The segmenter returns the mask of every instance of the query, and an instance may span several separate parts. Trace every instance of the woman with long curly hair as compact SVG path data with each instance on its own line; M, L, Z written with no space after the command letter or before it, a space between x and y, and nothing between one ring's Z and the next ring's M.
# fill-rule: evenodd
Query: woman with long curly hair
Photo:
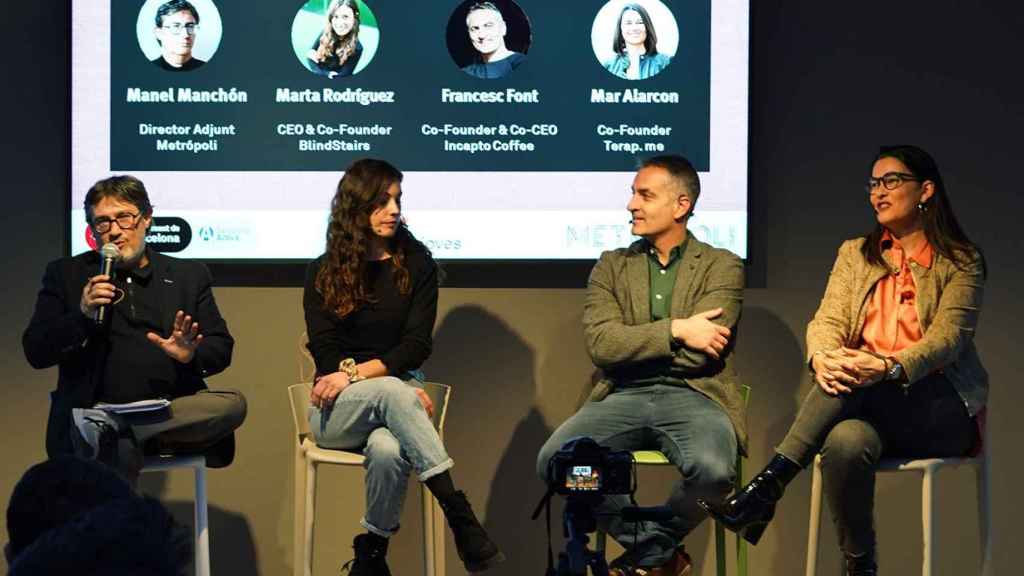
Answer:
M985 280L985 259L957 222L936 162L921 148L906 145L882 148L874 159L866 188L877 223L869 234L842 244L817 312L807 328L807 366L816 384L805 398L795 420L766 469L724 503L697 501L716 519L756 545L788 483L820 453L824 486L849 576L876 576L877 570L873 509L875 472L881 457L889 456L914 458L963 456L979 448L978 417L987 403L988 377L973 343Z
M339 183L331 207L325 253L308 266L303 300L310 350L317 366L317 376L311 395L310 427L318 446L335 449L361 449L366 458L366 512L361 523L367 532L354 538L355 559L348 564L351 575L372 576L390 575L385 559L389 537L398 530L409 474L414 471L439 501L452 530L458 551L469 573L482 571L505 559L478 522L463 492L455 489L449 470L453 464L430 420L433 407L422 387L422 375L418 369L431 352L438 293L438 270L429 250L412 235L401 218L402 173L386 161L362 158L349 166Z
M353 74L364 49L358 38L360 27L360 12L357 0L332 0L327 11L324 29L307 54L310 70L330 78L349 76Z

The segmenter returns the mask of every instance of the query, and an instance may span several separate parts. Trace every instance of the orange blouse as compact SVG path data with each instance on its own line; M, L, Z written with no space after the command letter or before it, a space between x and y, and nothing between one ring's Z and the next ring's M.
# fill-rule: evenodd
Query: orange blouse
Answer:
M870 297L864 326L862 332L862 347L881 356L890 356L922 339L923 335L916 309L916 285L909 265L911 261L927 268L932 267L933 249L927 241L914 254L907 256L898 241L885 231L881 240L881 247L884 257L888 251L887 261L894 266L890 273L878 281Z

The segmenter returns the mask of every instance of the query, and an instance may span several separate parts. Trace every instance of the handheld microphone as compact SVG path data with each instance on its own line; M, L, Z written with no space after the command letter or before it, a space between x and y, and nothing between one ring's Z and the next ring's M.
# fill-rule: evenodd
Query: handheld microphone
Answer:
M108 276L112 276L115 263L120 257L119 249L114 243L108 243L103 245L100 252L102 257L99 274ZM94 317L94 321L96 325L103 325L108 315L108 304L97 307Z

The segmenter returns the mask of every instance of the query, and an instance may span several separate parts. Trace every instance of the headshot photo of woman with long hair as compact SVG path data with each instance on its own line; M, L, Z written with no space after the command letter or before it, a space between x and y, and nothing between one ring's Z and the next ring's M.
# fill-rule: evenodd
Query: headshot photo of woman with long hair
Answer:
M423 388L424 377L418 369L432 352L432 335L437 313L438 268L428 248L411 234L401 215L403 174L386 160L364 159L353 162L342 176L331 204L324 254L309 265L305 280L303 302L308 338L308 348L315 361L317 375L311 392L310 427L316 443L323 448L361 450L366 459L366 510L361 523L367 532L354 537L355 557L348 566L351 576L391 574L385 562L389 539L398 529L409 477L413 472L437 499L447 519L460 557L470 573L482 571L505 559L477 519L464 493L456 489L449 471L453 464L431 420L433 404Z
M830 273L824 295L806 331L806 366L814 380L787 434L777 446L774 458L750 483L723 502L697 501L711 516L756 545L770 520L787 484L820 453L823 485L849 576L875 576L878 572L873 514L876 470L882 457L917 458L963 457L981 450L983 416L988 396L988 375L981 362L973 339L980 312L986 275L985 258L959 225L935 160L921 148L905 145L882 148L873 159L865 193L877 223L867 235L844 241Z
M333 0L329 6L323 32L307 55L316 70L330 78L352 75L364 49L358 39L360 26L359 9L356 0Z
M298 12L293 23L292 36L293 49L305 67L315 74L329 78L348 77L360 72L374 56L379 43L379 33L375 16L363 0L312 0L308 0Z
M663 51L668 43L659 41L659 37L655 27L655 19L647 8L641 2L614 2L606 5L595 20L595 36L599 35L604 43L608 42L608 30L610 21L614 19L614 28L611 35L611 57L601 59L602 64L606 70L620 78L630 80L645 80L658 74L670 64L678 34L674 20L666 7L660 3L645 2L653 9L655 5L660 13L667 13L667 18L660 18L659 22L668 33L668 19L672 25L671 33L673 49ZM610 18L608 12L620 5L616 18ZM595 45L595 51L600 56L608 51Z

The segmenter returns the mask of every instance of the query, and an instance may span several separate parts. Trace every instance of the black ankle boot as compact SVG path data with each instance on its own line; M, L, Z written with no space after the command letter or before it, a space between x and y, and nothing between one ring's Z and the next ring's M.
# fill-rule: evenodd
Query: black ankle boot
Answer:
M874 554L869 553L861 556L845 556L846 576L877 576L877 565Z
M698 503L709 515L729 529L737 533L749 542L756 545L768 523L773 517L776 503L782 496L785 486L802 469L798 464L781 455L776 455L761 473L756 476L752 481L723 503L713 503L698 498Z
M453 534L458 553L468 572L475 573L484 571L505 560L505 556L490 539L473 512L463 492L458 491L443 500L439 501Z
M348 570L349 576L392 576L386 562L386 556L388 545L388 539L374 534L367 533L356 536L353 542L353 546L356 557L342 566L342 571Z

